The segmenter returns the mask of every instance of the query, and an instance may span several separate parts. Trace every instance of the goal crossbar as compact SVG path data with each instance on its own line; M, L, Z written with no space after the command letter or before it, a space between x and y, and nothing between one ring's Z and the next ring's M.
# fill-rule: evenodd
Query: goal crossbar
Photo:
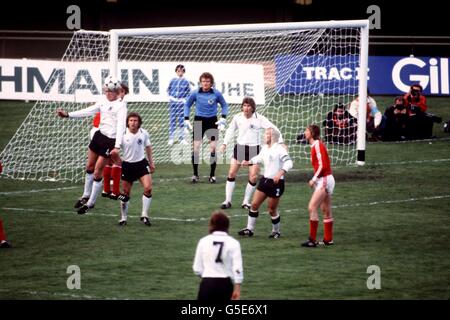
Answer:
M183 120L175 118L167 90L174 74L174 67L180 63L186 66L186 76L191 90L197 89L200 73L207 71L215 75L217 89L222 92L229 106L228 120L240 112L243 96L254 97L258 112L272 121L282 132L285 143L289 146L291 157L296 163L309 163L309 149L303 135L304 130L310 123L322 126L324 142L328 143L330 158L334 165L363 165L365 161L366 112L369 20L348 20L343 21L326 21L198 26L130 29L113 29L109 31L80 30L75 32L59 65L50 76L42 99L38 100L24 121L0 155L4 170L2 175L18 179L53 181L82 181L84 175L85 151L89 141L88 133L92 126L92 119L76 120L62 120L55 117L55 108L61 107L68 111L76 111L93 103L101 93L102 80L108 75L114 75L130 87L128 110L141 113L145 127L150 132L155 152L154 159L156 163L191 163L191 136L183 133ZM326 120L334 107L350 104L358 95L359 99L358 120L348 119L352 124L338 135L330 134ZM219 164L231 159L232 143L218 159ZM204 140L201 158L209 163L210 152ZM224 138L222 132L218 138L219 144ZM261 133L258 144L264 143Z
M328 21L295 22L285 23L236 24L176 27L144 28L110 29L110 72L117 75L118 65L119 37L124 36L141 36L179 34L214 33L241 32L253 32L269 30L272 31L278 31L327 28L361 28L360 51L360 68L359 77L365 81L359 81L359 87L358 91L359 101L358 124L357 133L357 165L365 165L365 150L366 146L365 139L366 131L365 120L367 115L366 106L367 93L368 61L369 25L369 20L341 20L339 21L332 20Z

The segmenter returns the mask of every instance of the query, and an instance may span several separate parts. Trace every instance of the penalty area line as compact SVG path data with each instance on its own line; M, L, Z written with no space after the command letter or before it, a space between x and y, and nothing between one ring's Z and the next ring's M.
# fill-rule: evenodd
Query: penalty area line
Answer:
M66 214L79 215L74 211L61 211L42 209L21 208L13 207L2 207L1 209L6 211L29 212L39 213L62 214ZM168 221L185 222L204 221L208 221L209 218L178 218L160 217L154 216L156 217L150 217L151 220L163 220ZM120 218L120 213L119 209L117 214L108 214L100 212L90 212L85 214L79 216L97 217L95 216L106 217L115 217ZM140 218L140 215L133 215L129 214L128 217L131 218Z
M88 299L103 300L128 300L128 298L119 298L99 297L85 294L79 295L80 294L67 293L49 292L45 291L27 290L22 290L16 291L4 289L0 289L0 293L13 294L21 294L37 296L44 296L63 297L79 299L83 299L90 300Z
M26 190L14 191L4 192L0 192L0 195L11 195L16 194L35 193L52 191L56 191L69 190L77 188L79 188L75 186L71 186L71 187L50 188L44 189L38 189Z
M450 198L450 195L437 195L435 196L427 196L423 197L402 199L378 201L372 202L335 205L332 206L333 209L356 207L372 206L390 204L404 203L422 201L426 201ZM1 209L6 211L27 212L43 213L62 214L69 214L76 215L76 211L61 211L37 209L10 207L2 207ZM188 218L176 218L153 216L155 217L150 216L151 220L171 221L178 222L191 222L208 221L210 217ZM117 214L108 214L100 212L94 212L86 214L86 216L97 217L95 216L106 217L113 217L120 218L120 214L119 210ZM281 213L294 214L304 209L296 208L280 209ZM229 218L240 218L245 217L249 214L229 214ZM131 218L140 218L140 215L127 215Z

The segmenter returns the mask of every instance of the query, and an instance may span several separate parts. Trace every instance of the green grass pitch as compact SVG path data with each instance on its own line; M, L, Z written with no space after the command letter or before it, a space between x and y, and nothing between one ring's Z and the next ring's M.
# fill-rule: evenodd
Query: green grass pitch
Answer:
M244 264L244 280L241 299L293 300L316 299L450 299L450 169L450 135L442 131L442 124L435 124L436 140L401 143L368 143L365 167L339 167L334 169L336 186L333 198L335 245L331 247L311 249L300 248L300 243L306 239L309 231L307 206L311 193L306 183L312 171L309 165L294 166L295 170L288 173L285 193L280 204L282 237L277 240L267 239L272 227L264 204L252 238L238 238L237 231L246 225L247 213L239 207L247 180L245 170L241 170L234 195L233 208L227 211L231 218L230 234L241 241ZM201 182L195 186L190 184L191 169L189 165L158 165L154 177L153 201L150 214L153 224L150 228L139 223L141 187L137 183L132 192L129 225L123 228L117 227L120 203L100 197L92 214L78 217L72 205L82 192L82 184L22 181L0 178L0 214L13 249L0 249L0 299L159 299L184 300L196 298L199 280L192 272L192 264L197 241L207 233L207 221L212 211L218 208L224 197L224 186L228 165L218 165L217 185L207 184L208 165L200 166ZM0 149L3 149L31 108L32 103L1 101L0 106ZM429 98L430 111L450 120L450 98ZM69 290L66 285L68 277L67 268L72 265L80 266L81 273L81 290ZM381 289L369 290L367 267L377 264L381 271ZM391 103L393 97L375 97L382 110ZM319 225L319 239L322 235L322 221Z

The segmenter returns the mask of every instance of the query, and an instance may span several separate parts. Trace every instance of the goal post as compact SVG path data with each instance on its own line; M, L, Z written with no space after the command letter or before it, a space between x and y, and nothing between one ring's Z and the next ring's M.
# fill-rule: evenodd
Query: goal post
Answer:
M192 89L198 88L199 75L203 72L211 72L215 79L215 86L224 96L229 106L228 124L239 111L243 96L254 97L258 111L279 127L294 162L309 164L309 148L301 137L307 125L314 123L320 126L325 138L325 116L338 104L348 105L359 95L358 123L343 141L327 141L331 160L334 165L363 165L365 160L365 139L368 51L368 20L345 21L327 21L157 28L129 29L115 29L105 32L80 30L75 32L61 61L62 69L57 69L47 83L46 92L57 91L62 94L52 100L44 99L37 101L27 117L0 155L4 169L3 174L11 178L58 181L82 181L92 119L58 119L55 114L56 107L62 107L68 111L78 110L92 104L99 98L103 79L109 74L114 75L130 87L130 93L126 98L129 112L139 112L143 119L143 127L149 131L154 151L154 158L156 163L191 163L191 145L169 144L169 117L167 86L171 78L175 77L175 65L183 64ZM233 145L218 160L219 164L229 160ZM176 136L183 136L182 124L177 123ZM203 148L202 159L209 159L208 148ZM219 142L224 138L221 131Z
M365 164L366 116L367 83L369 31L369 24L368 20L346 20L344 21L326 21L304 22L280 23L245 24L229 25L219 25L180 27L145 28L115 29L110 30L111 37L110 50L110 70L112 75L117 75L119 56L119 37L162 35L183 34L219 33L240 32L251 32L276 31L316 29L360 28L360 61L358 94L359 98L358 123L360 124L357 129L357 157L356 164L361 166Z

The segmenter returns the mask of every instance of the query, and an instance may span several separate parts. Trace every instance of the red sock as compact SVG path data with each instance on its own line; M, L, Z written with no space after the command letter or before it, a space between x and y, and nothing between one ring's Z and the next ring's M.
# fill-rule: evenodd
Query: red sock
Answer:
M114 165L113 164L112 171L113 187L113 191L112 191L115 195L119 195L120 193L120 182L122 169L120 166Z
M6 240L6 235L3 229L3 224L1 218L0 221L0 241Z
M109 193L111 192L110 188L110 184L112 167L108 165L106 165L103 170L103 191L107 193Z
M324 219L324 239L322 240L329 242L333 240L333 223L334 219L332 218L327 218L329 219Z
M319 221L315 220L317 221L310 220L310 240L315 241L316 241L317 234L318 224Z

